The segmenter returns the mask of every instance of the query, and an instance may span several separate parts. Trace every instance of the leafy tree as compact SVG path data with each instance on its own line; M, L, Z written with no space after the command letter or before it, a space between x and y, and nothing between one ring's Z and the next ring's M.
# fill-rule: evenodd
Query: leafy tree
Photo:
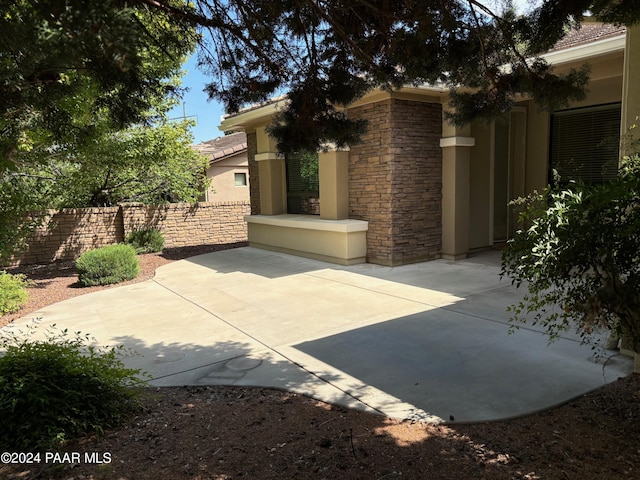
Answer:
M589 186L576 182L572 188L563 190L548 187L543 193L530 196L525 203L520 219L522 228L518 230L503 254L502 275L509 276L517 286L526 285L529 290L523 301L511 307L514 321L526 321L533 313L533 322L543 326L552 339L573 326L584 338L597 330L607 329L625 335L633 341L633 350L640 351L640 154L625 158L619 178L606 184Z
M0 1L0 192L0 259L5 259L20 248L22 240L40 221L35 213L27 223L23 218L26 212L56 206L75 206L116 202L125 199L150 200L154 195L192 200L201 177L201 162L188 147L189 140L185 125L161 123L172 98L180 94L179 75L184 58L195 48L197 33L190 24L144 5L111 0L96 3L77 0ZM123 192L125 171L137 176L138 186ZM166 171L153 164L153 159L168 163ZM160 121L160 126L153 130L146 127Z
M207 160L191 148L192 137L189 131L190 121L174 122L164 121L154 126L136 126L117 132L108 132L79 151L75 148L68 150L58 148L54 156L45 164L37 164L19 171L6 173L5 177L15 191L18 187L40 205L45 204L47 208L109 206L124 202L139 202L149 204L172 202L196 202L208 184L205 175Z
M80 0L2 0L0 14L0 170L14 169L37 158L36 153L46 158L52 145L67 145L82 146L101 133L106 122L115 130L148 120L145 115L155 103L176 91L176 85L168 80L179 72L182 59L193 49L196 36L194 29L179 19L170 17L159 10L118 0L91 2Z

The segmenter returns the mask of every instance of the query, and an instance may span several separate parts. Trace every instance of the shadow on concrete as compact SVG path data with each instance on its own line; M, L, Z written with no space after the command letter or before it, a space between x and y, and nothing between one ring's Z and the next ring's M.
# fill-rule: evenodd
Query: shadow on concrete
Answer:
M145 380L152 386L159 387L182 386L244 386L265 387L292 392L332 404L380 415L393 417L387 413L397 411L398 399L377 397L375 405L368 404L366 398L360 395L356 388L351 388L353 380L339 371L332 369L309 371L270 349L257 350L255 346L248 343L222 341L208 347L196 344L162 343L149 344L133 336L122 336L113 339L115 345L123 345L128 353L122 360L127 367L141 370L140 378ZM403 418L440 421L421 411L412 411L408 407Z
M632 359L608 351L600 351L601 356L595 356L591 347L569 338L562 338L552 344L540 332L522 329L510 335L505 324L442 309L436 309L293 345L298 350L392 396L440 418L460 422L505 419L547 409L629 374L632 369Z

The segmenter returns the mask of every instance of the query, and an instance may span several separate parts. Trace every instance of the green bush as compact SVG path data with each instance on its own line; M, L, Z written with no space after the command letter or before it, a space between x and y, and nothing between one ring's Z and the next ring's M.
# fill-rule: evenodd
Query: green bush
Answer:
M608 330L617 335L622 334L632 341L632 349L640 353L640 154L623 158L618 178L599 185L587 185L579 182L570 184L566 187L547 187L542 194L535 194L518 202L524 207L519 219L519 228L502 254L502 276L508 276L516 286L525 286L528 292L520 302L509 307L513 322L541 325L553 340L574 326L587 343L593 333Z
M135 249L137 253L150 253L161 252L164 247L164 238L160 230L153 228L147 229L135 230L128 234L125 240L125 243L130 245Z
M129 245L119 244L100 248L86 252L80 256L76 263L76 269L79 275L79 282L81 286L107 285L135 278L139 272L139 263L137 258L135 249Z
M29 284L25 276L20 274L16 275L9 274L4 271L0 271L0 316L8 313L17 312L26 303L28 296L26 288Z
M139 390L132 388L143 383L138 377L140 371L126 368L121 360L125 350L121 347L97 348L90 346L90 337L79 333L69 336L66 330L56 332L53 325L47 332L46 340L30 340L27 335L18 335L12 330L0 337L0 350L4 350L0 360L0 417L4 426L0 430L0 451L34 451L57 447L66 440L91 433L101 434L105 429L118 426L134 409L139 408Z

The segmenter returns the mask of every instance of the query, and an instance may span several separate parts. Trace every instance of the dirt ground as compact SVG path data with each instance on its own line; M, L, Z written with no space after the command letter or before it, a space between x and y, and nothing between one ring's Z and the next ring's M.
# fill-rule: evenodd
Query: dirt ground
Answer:
M466 425L431 425L385 418L330 405L298 395L266 388L212 387L151 388L144 390L142 409L120 428L71 442L58 452L42 452L38 461L15 463L0 462L0 479L112 479L116 480L161 479L395 479L592 479L640 479L640 375L631 375L551 410L507 421ZM16 315L0 317L0 325L29 314L48 304L104 287L78 288L72 263L18 269L34 281L28 305ZM140 256L141 272L135 282L151 278L158 266L175 260L222 248L217 245L192 249L182 249Z

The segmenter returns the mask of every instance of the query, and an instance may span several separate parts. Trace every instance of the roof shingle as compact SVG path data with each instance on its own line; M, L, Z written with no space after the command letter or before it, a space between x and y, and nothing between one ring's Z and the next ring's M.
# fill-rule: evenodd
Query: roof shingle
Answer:
M551 49L552 52L590 43L597 41L624 35L627 27L595 22L582 23L581 28L572 30Z
M220 137L197 144L193 145L193 148L209 158L210 162L214 162L241 152L247 150L247 145L246 134L243 132L236 133Z

